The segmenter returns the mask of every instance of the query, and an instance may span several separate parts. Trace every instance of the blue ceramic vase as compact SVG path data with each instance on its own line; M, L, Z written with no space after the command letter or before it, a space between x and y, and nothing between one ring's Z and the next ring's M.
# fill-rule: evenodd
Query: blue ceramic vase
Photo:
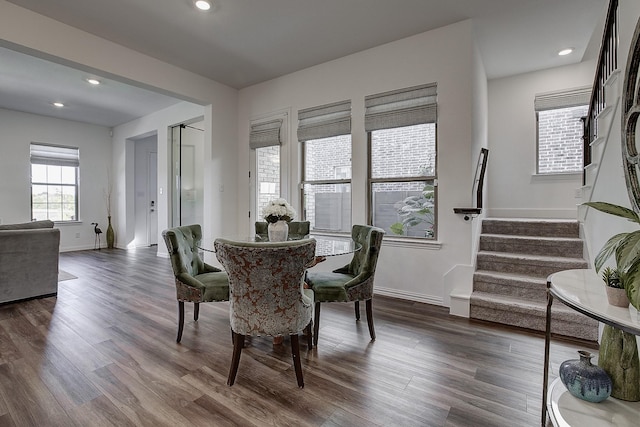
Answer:
M559 375L563 383L572 395L583 400L595 403L601 402L606 399L611 395L612 387L612 383L611 379L604 369L591 363L592 353L585 351L578 351L580 359L568 360L563 362L559 369Z

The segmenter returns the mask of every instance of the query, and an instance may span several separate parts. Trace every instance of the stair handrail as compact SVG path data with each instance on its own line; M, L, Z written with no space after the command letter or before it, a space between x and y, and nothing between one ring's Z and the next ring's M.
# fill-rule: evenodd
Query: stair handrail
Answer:
M609 4L596 70L587 116L584 121L583 148L583 164L585 167L591 164L591 144L598 135L597 122L596 118L603 111L606 106L605 95L605 84L609 78L618 67L618 0L611 0ZM583 185L586 185L586 169L583 172Z

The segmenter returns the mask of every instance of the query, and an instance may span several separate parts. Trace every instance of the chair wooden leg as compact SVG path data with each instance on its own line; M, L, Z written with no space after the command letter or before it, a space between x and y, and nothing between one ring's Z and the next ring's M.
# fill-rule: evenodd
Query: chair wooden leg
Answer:
M320 308L320 302L316 302L315 305L314 324L313 341L313 345L317 347L318 339L319 326Z
M181 342L184 324L184 302L182 301L178 301L178 332L176 342L179 343Z
M313 334L312 330L313 320L311 320L305 329L305 333L307 340L307 345L309 350L313 348Z
M355 317L358 322L360 319L360 314L359 301L355 301L354 307L355 309Z
M194 321L197 321L199 317L199 303L195 302L197 303L194 303Z
M376 339L376 337L373 320L372 307L372 299L368 299L370 300L366 300L366 309L367 321L371 339L372 341Z
M299 343L298 334L290 334L291 344L291 348L293 361L297 380L297 383L300 388L304 388L304 384L300 358Z
M232 332L234 345L233 351L232 360L227 383L229 386L233 386L237 373L242 349L244 345L245 336L234 332Z

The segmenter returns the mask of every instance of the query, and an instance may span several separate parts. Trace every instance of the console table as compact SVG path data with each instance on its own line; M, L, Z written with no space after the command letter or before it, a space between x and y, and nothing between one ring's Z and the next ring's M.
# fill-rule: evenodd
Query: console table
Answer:
M551 337L551 307L555 298L567 306L583 314L599 321L635 335L640 335L640 321L638 313L633 307L623 308L610 305L607 300L604 283L594 270L567 270L550 275L547 280L547 301L542 413L542 426L546 426L547 414L554 426L634 426L638 427L640 418L640 402L628 402L612 398L600 403L592 403L581 400L569 394L559 377L549 386L549 353Z

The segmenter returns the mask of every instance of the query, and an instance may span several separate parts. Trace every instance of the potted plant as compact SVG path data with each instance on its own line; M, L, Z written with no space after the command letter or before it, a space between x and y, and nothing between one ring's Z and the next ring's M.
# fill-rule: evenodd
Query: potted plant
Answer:
M628 307L629 302L624 285L624 274L619 272L618 270L610 267L605 267L602 271L602 277L606 285L606 290L607 298L610 304L619 307Z
M609 239L601 249L595 258L594 265L597 273L602 268L604 264L611 256L615 257L617 270L629 301L636 309L640 310L640 229L634 231L616 234ZM588 202L583 204L602 212L627 219L639 225L640 227L640 218L636 212L627 208L605 202Z

